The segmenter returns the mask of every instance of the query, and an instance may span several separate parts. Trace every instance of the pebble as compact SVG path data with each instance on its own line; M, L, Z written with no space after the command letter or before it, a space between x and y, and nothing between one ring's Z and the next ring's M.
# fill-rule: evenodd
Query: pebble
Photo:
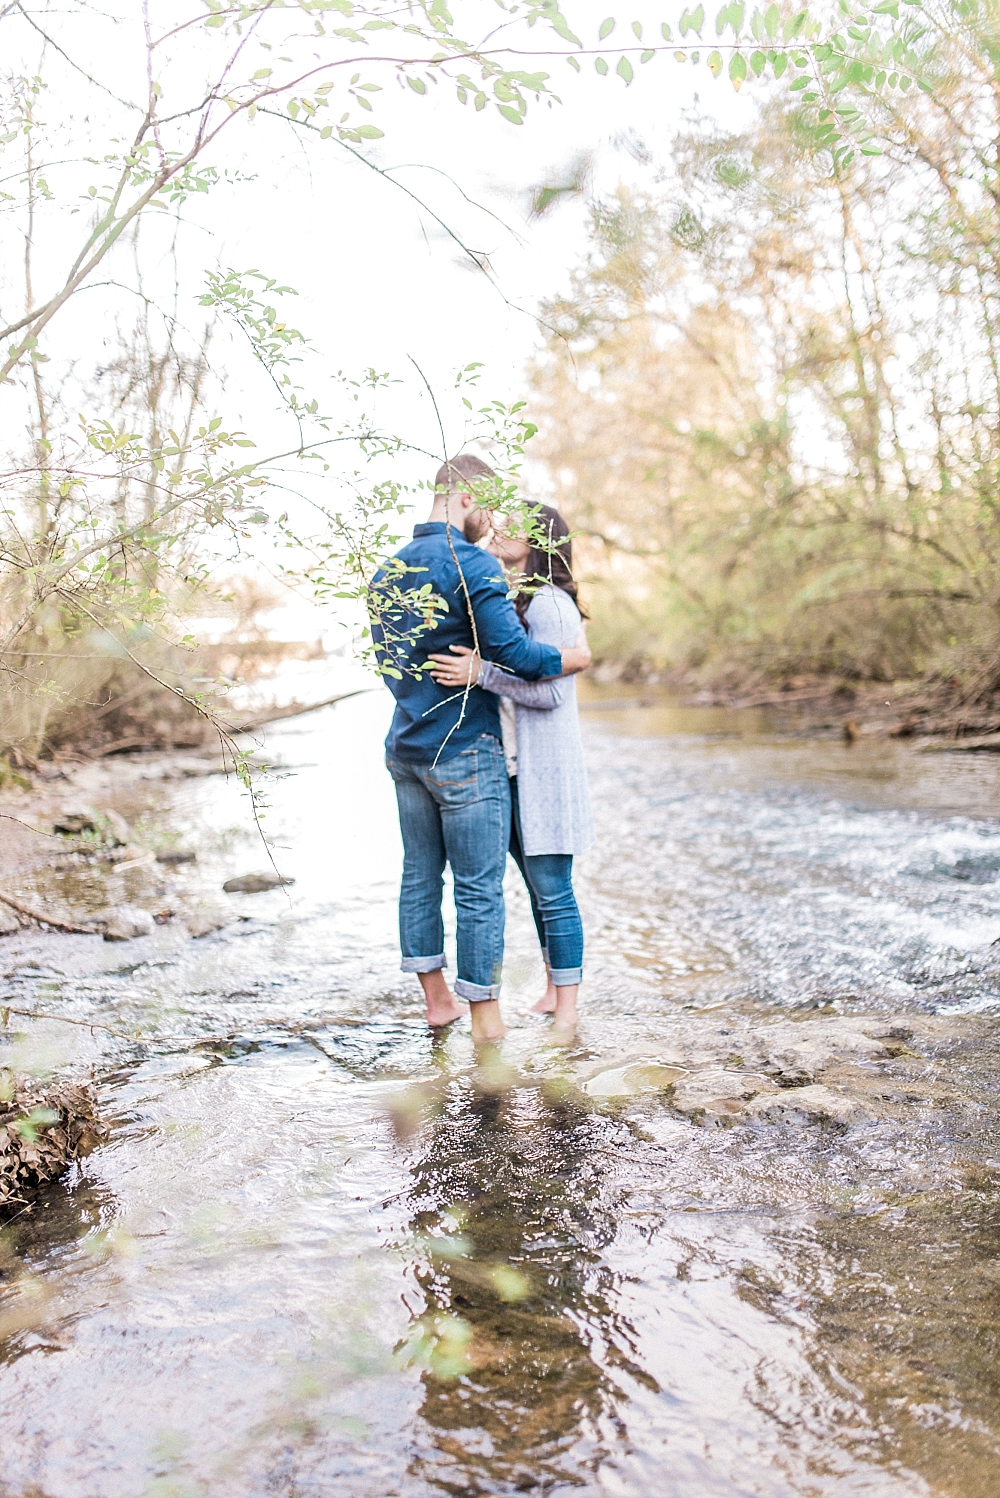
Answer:
M156 861L162 864L171 865L197 861L197 854L193 851L175 848L162 849L156 853Z
M116 847L107 856L107 861L116 866L146 862L152 862L154 857L152 852L136 844L129 843L124 846Z
M126 819L118 812L114 810L104 810L101 814L101 819L104 825L104 830L110 833L117 845L129 845L132 840L132 830Z
M53 832L73 835L85 832L93 832L97 830L99 818L93 808L86 806L66 807L53 822Z

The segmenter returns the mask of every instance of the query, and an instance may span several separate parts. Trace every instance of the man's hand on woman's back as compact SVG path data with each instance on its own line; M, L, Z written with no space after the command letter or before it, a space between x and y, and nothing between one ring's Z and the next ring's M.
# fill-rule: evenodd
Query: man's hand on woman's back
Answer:
M563 670L564 675L576 674L588 668L592 661L592 656L587 642L585 626L581 625L579 634L572 647L561 651Z
M450 648L451 654L429 654L428 659L436 663L430 670L430 674L439 685L449 687L463 687L477 684L482 660L477 652L466 647L453 644ZM572 647L560 651L564 675L577 674L591 665L592 658L586 638L585 628L581 627L580 632Z

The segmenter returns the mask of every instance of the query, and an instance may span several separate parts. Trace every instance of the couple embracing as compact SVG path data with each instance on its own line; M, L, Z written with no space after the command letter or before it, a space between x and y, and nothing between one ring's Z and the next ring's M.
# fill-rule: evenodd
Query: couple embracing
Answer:
M465 453L442 466L435 478L435 499L428 522L415 526L413 539L373 581L372 632L396 707L386 744L386 763L395 784L404 851L399 917L402 970L418 974L432 1027L450 1023L464 1012L457 999L469 1001L474 1040L493 1041L505 1034L499 1007L505 916L502 884L509 850L525 880L548 974L548 989L535 1010L553 1013L559 1029L572 1029L582 972L583 929L572 885L572 860L594 840L578 725L574 675L590 664L571 568L568 528L553 508L537 506L534 524L546 533L544 548L494 530L490 511L475 495L497 477L481 459ZM451 992L442 973L446 964L441 906L445 863L451 865L457 918L457 976ZM414 595L426 585L437 602L432 620ZM504 569L528 582L513 602Z

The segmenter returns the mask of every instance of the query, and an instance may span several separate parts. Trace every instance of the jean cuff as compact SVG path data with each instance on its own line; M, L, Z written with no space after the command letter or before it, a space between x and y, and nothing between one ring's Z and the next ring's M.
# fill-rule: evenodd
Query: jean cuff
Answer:
M499 998L500 990L500 984L488 985L478 985L459 978L455 980L453 987L455 995L471 1003L484 1002L495 1000Z
M578 966L574 968L560 969L550 968L550 982L557 987L579 985L582 980L582 967Z
M424 957L403 957L401 963L401 971L411 973L426 973L442 969L447 966L445 953L434 956Z

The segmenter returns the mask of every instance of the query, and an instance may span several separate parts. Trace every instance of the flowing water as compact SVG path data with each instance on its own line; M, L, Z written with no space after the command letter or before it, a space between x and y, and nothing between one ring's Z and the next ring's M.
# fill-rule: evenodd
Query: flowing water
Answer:
M112 1137L6 1230L0 1245L0 1493L6 1498L411 1498L525 1493L655 1498L992 1497L1000 1484L1000 1144L996 1124L1000 909L1000 768L993 757L777 737L759 715L598 702L584 722L600 838L577 877L589 940L583 1019L576 1044L561 1049L530 1010L542 978L523 891L510 879L505 1005L511 1032L497 1054L476 1059L465 1025L433 1038L422 1025L414 981L398 973L393 912L400 855L391 786L379 760L387 701L374 694L272 731L268 751L288 768L270 781L266 828L291 889L232 898L239 923L195 941L174 922L131 944L24 933L0 945L6 1002L62 1019L12 1022L7 1061L94 1070ZM239 786L216 777L165 782L126 779L115 800L147 840L181 839L199 861L105 876L71 867L20 886L36 901L211 903L224 879L264 863ZM847 1020L898 1038L884 1060L863 1055L837 1077L878 1106L852 1123L736 1119L730 1128L677 1105L668 1067L721 1063L731 1078L750 1073L750 1047L777 1034L831 1034ZM794 1101L795 1074L777 1080Z

